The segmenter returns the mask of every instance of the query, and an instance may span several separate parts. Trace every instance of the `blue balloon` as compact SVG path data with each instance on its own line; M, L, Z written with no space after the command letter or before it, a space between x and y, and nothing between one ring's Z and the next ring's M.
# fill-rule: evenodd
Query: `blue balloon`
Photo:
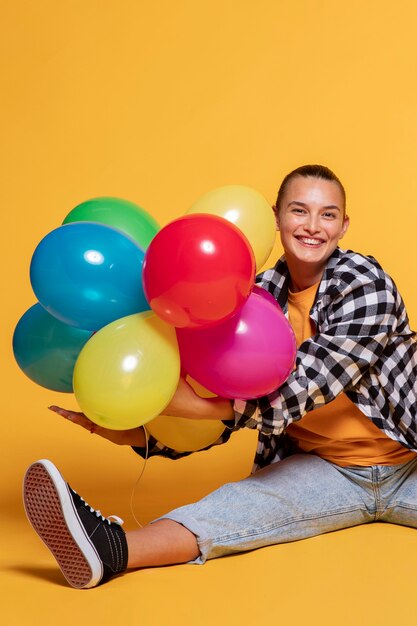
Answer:
M62 392L73 392L72 382L75 363L81 350L91 336L93 332L66 325L51 315L39 304L35 304L22 316L17 325L13 337L13 349L15 358L22 371L35 383L52 390Z
M116 229L100 223L86 222L76 222L61 226L48 234L38 245L33 256L30 269L32 287L40 303L49 313L65 323L76 327L95 331L115 320L128 315L150 309L142 288L142 270L144 253L134 241Z

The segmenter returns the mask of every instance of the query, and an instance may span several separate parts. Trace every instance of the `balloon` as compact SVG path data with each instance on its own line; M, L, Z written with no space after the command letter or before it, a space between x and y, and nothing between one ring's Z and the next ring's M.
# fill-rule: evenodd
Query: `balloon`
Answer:
M129 236L144 250L148 247L149 243L158 231L160 227L151 215L150 215L141 207L127 200L111 197L100 197L91 199L80 204L70 211L64 220L63 224L81 221L99 222L118 229Z
M147 431L161 443L179 452L188 452L197 451L205 448L219 439L225 428L224 424L218 420L196 420L184 418L161 415L146 424Z
M238 185L230 185L211 190L198 199L187 212L187 214L206 213L223 217L240 228L247 238L255 254L256 266L258 270L263 266L270 254L275 241L276 233L276 226L272 208L265 198L257 191L249 187Z
M143 278L145 294L152 309L163 319L174 326L194 328L214 324L231 316L239 309L248 297L254 282L255 267L253 253L244 235L234 226L221 217L208 215L188 215L173 221L160 231L152 241L145 255Z
M22 371L32 380L36 383L51 390L62 392L72 392L72 377L76 360L82 348L91 336L91 331L76 328L66 325L51 315L39 304L35 304L22 316L17 325L13 337L13 349L15 358Z
M281 309L277 301L271 293L262 287L258 285L255 285L252 290L252 293L254 293L262 297L273 304L281 310Z
M39 301L48 312L67 324L84 329L97 330L103 326L121 317L149 309L143 290L141 277L144 253L132 240L113 228L98 223L78 222L59 227L48 234L37 246L32 259L30 271L32 286Z
M180 362L177 342L174 329L149 311L121 318L98 331L83 348L75 364L73 385L76 398L81 409L92 421L101 426L117 430L131 429L143 424L160 414L170 401L177 389L180 373Z
M236 399L250 399L260 397L277 389L287 378L293 369L296 352L296 342L291 326L280 309L262 296L253 292L236 315L212 328L196 329L176 329L183 367L193 378L219 396Z

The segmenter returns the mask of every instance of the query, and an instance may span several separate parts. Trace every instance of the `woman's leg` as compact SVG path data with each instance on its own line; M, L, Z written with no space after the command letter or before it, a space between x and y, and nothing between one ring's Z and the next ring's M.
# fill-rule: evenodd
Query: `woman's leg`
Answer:
M417 457L407 464L389 467L383 467L379 466L374 470L378 472L381 507L376 520L413 527L417 528Z
M207 559L258 548L264 546L297 540L343 528L373 521L375 517L375 501L371 478L372 468L360 468L357 482L354 468L343 468L343 474L338 467L313 455L297 454L272 465L241 481L224 485L197 503L184 506L165 515L160 520L170 520L183 526L197 538L199 554L193 562L202 563ZM182 531L178 531L181 536L181 550L185 550L186 538ZM158 527L157 534L162 533L162 527ZM152 523L149 529L161 522ZM187 545L191 548L193 544L191 540ZM136 562L134 553L131 558ZM148 549L153 553L153 546ZM166 555L159 555L163 560Z
M196 503L174 510L145 528L130 532L126 538L117 518L105 518L86 503L65 481L56 467L48 460L37 461L28 468L24 481L24 503L29 520L38 534L54 555L69 583L76 588L90 588L129 568L149 567L188 562L201 563L208 559L274 544L296 540L375 520L375 491L368 475L375 468L360 468L359 476L360 480L356 482L355 468L339 468L313 455L297 454L269 467L242 481L227 484Z
M130 568L164 565L189 561L197 558L199 551L195 535L176 522L165 520L125 535L120 517L112 516L106 518L93 508L76 492L70 487L54 464L45 458L32 464L25 473L23 488L23 497L25 510L30 523L39 536L52 553L70 585L76 588L88 588L93 587Z
M185 563L197 559L200 553L195 535L181 524L169 519L164 519L139 529L135 530L126 533L128 548L128 562L127 566L129 569Z

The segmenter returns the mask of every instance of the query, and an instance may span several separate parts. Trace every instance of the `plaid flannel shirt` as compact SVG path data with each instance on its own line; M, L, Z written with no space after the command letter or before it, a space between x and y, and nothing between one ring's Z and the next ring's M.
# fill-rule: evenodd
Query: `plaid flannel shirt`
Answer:
M295 369L285 383L276 391L262 398L247 401L234 400L235 420L225 422L225 432L214 445L225 443L232 432L244 427L258 429L258 442L253 471L282 459L291 453L291 443L284 430L289 424L300 419L308 412L330 402L343 392L384 433L408 448L417 451L417 422L416 418L417 396L416 380L417 368L417 344L414 333L410 328L404 304L393 281L373 258L337 248L327 262L310 315L316 326L316 334L302 343L298 348ZM256 282L274 296L287 316L289 272L283 256L275 266L259 275ZM175 452L150 437L149 456L157 454L175 459L188 454ZM144 448L134 448L143 457Z

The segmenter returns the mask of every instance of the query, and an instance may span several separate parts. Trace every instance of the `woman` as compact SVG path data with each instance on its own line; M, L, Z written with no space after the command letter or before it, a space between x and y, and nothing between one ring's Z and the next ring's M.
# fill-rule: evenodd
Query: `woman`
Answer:
M342 183L327 167L312 165L296 169L283 180L274 210L285 254L275 267L258 276L258 283L274 295L292 323L299 344L295 369L285 384L269 396L247 402L200 398L183 379L165 415L223 420L226 429L217 444L226 442L233 431L243 427L257 428L259 435L253 475L240 482L227 484L199 502L176 509L142 529L124 533L118 520L107 519L90 507L69 487L53 464L45 460L32 464L25 475L24 500L30 522L54 555L69 583L75 587L92 587L127 569L190 562L201 563L210 558L303 538L354 525L379 520L417 527L417 440L416 399L417 345L396 286L373 258L339 249L338 244L349 226ZM51 406L54 411L85 428L119 444L131 444L140 455L145 455L145 435L142 427L123 432L104 429L93 424L82 414ZM184 456L150 439L148 452L175 458ZM51 531L50 516L57 520Z

